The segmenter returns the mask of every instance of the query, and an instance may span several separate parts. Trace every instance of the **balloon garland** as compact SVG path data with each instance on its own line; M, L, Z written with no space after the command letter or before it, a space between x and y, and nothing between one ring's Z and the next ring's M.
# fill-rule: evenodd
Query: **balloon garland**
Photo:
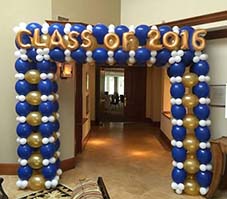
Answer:
M191 27L186 26L181 28L177 27L161 26L160 27L143 25L127 27L123 25L116 26L112 25L107 26L100 24L86 26L79 24L67 24L63 25L58 23L41 25L36 23L21 24L13 30L16 32L16 45L18 49L14 54L18 58L15 64L17 81L15 87L18 101L16 107L18 125L17 130L19 144L18 149L19 162L18 177L17 186L23 189L27 187L36 190L44 188L48 189L57 186L62 171L59 167L60 143L59 139L58 104L57 83L55 78L56 68L55 62L69 62L73 61L77 63L94 62L98 64L126 64L131 66L136 63L140 65L155 66L159 67L169 65L168 74L172 85L170 91L172 97L171 101L172 125L173 146L172 153L173 159L172 182L171 186L177 194L185 193L191 195L204 195L208 192L212 176L211 170L210 131L208 127L211 123L209 119L210 110L208 105L210 101L208 81L209 64L207 62L208 55L201 52L205 49L205 30L195 30Z

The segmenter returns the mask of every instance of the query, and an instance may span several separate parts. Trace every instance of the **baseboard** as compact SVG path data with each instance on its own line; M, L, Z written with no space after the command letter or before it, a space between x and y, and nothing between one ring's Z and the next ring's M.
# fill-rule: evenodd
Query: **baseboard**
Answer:
M91 135L91 128L88 133L84 139L83 138L82 145L82 149L84 150Z
M0 175L16 175L17 173L17 169L18 171L19 164L15 163L0 163ZM75 168L76 162L74 157L72 158L66 159L62 161L61 162L61 168L64 172L65 171Z
M161 144L166 150L171 151L172 147L171 142L167 136L166 137L165 133L160 130L158 134L156 134L157 139L158 139Z
M160 121L154 121L150 118L145 118L145 121L152 124L153 126L160 127Z

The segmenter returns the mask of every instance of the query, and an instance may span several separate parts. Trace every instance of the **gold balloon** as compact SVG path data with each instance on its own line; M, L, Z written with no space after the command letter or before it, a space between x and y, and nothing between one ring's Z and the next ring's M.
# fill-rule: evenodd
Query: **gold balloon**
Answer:
M192 174L194 174L198 172L199 171L199 167L200 165L197 159L195 158L189 158L185 160L184 165L184 169L185 169L187 173Z
M49 48L52 49L57 47L58 48L65 49L66 47L64 43L63 37L61 35L58 30L55 30L51 36L50 39Z
M28 30L24 29L26 30L21 30L17 32L16 37L16 44L21 48L26 49L31 48L31 44L27 43L28 44L24 44L22 39L23 35L32 36L32 33Z
M40 133L31 133L31 134L27 139L27 143L32 147L37 148L41 146L42 144L42 137Z
M186 194L194 196L199 195L200 192L199 191L200 187L198 183L197 184L196 180L192 179L186 179L186 181L184 183L185 187L184 191Z
M136 50L139 46L139 42L137 37L136 37L134 32L125 32L123 35L122 42L122 46L123 50L128 51L132 50Z
M207 31L202 29L200 30L195 30L194 34L193 32L192 41L192 45L194 49L194 50L199 51L200 51L204 50L206 43L206 42L205 38L204 38L207 33Z
M185 149L190 153L195 153L199 147L199 142L196 137L192 134L188 134L184 140L183 143Z
M29 104L34 105L39 105L41 102L41 93L38 91L33 91L29 92L26 96L26 100Z
M38 70L30 70L26 72L25 75L25 80L31 84L38 84L40 80L40 74Z
M160 42L160 40L161 36L159 31L157 30L156 30L153 29L149 31L147 35L148 37L146 45L146 49L147 48L150 50L160 50L164 47L163 46Z
M33 39L32 43L35 48L47 48L49 44L49 40L47 43L47 41L43 41L42 38L42 37L40 33L40 29L35 29L34 32Z
M82 37L83 42L81 46L82 47L87 50L89 50L93 51L97 46L97 42L96 38L92 35L92 32L88 30L84 30L81 34L81 39Z
M28 182L28 187L29 185L30 189L35 190L39 190L44 189L45 185L44 187L45 183L45 179L42 175L38 174L34 175L32 175Z
M27 120L26 120L28 124L30 124L32 126L37 126L41 124L41 120L42 116L40 113L41 112L30 112L27 116Z
M198 126L199 122L196 116L195 116L191 114L187 114L183 120L183 124L185 128L186 127L188 129L192 130L196 128Z
M163 44L167 49L171 51L174 50L178 49L179 44L180 42L180 38L177 33L170 31L166 33L165 33L163 37Z
M183 31L183 33L182 31L180 35L181 37L181 45L180 49L185 50L189 49L189 43L188 45L189 37L189 33L187 31Z
M42 43L46 43L48 47L49 45L50 39L50 35L48 34L42 34L41 37L41 41Z
M29 157L28 162L29 166L34 169L39 169L43 166L42 163L43 159L41 155L39 153L35 153L33 154Z
M106 47L107 48L110 50L114 50L113 51L117 49L118 48L120 44L120 40L118 35L115 33L109 33L105 35L104 40L104 44Z
M189 87L190 88L194 86L198 83L198 76L194 73L187 73L183 75L182 81L185 87Z
M184 106L188 108L192 108L196 106L199 102L198 97L193 94L190 93L183 96L185 97L182 98L182 102Z

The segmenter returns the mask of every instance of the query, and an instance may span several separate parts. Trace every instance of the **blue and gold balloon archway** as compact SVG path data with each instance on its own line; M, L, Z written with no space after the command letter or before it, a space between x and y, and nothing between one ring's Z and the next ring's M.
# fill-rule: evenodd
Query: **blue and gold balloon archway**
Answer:
M177 194L204 195L208 192L212 177L212 172L210 143L209 116L210 112L209 107L210 102L208 80L209 65L207 61L208 56L203 52L206 43L204 38L206 34L205 30L196 30L188 26L183 27L155 26L140 25L135 28L133 26L127 27L123 25L116 26L112 25L108 26L101 24L85 26L81 24L65 24L55 23L50 25L46 24L31 23L27 25L23 23L15 27L16 37L16 45L18 49L15 54L18 59L15 64L17 81L15 87L18 101L16 105L17 118L18 152L20 166L18 170L18 177L17 186L22 189L28 187L35 190L45 188L49 189L57 186L61 173L59 156L60 152L58 112L58 88L56 80L57 62L75 62L80 64L94 62L98 64L126 64L131 66L135 64L160 67L168 64L168 75L172 84L170 91L171 95L172 129L173 140L170 142L173 146L172 153L173 159L172 182L171 187Z

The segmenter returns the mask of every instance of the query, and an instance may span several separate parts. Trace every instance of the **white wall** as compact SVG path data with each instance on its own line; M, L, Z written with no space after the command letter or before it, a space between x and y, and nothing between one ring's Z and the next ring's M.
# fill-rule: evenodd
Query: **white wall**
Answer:
M209 76L210 74L211 78L210 84L226 84L227 82L227 64L226 66L227 60L227 40L226 38L224 39L219 39L208 41L206 50L209 56L210 71ZM223 118L225 117L225 108L219 107L211 107L211 117L212 123L211 128L212 136L216 138L222 136L227 136L227 119Z
M0 163L8 163L17 162L17 156L16 151L17 147L16 140L16 120L15 105L16 101L15 99L16 93L14 88L16 80L15 80L14 76L16 72L14 68L15 59L14 55L15 47L14 41L15 39L15 35L12 29L21 22L27 22L27 23L36 21L42 23L43 23L46 18L51 18L51 1L41 0L38 1L34 0L22 0L18 1L12 0L7 0L2 3L0 11L1 24L0 39L1 43L0 54L1 55L0 64L1 69L0 76L0 91L1 95L0 100L0 110L1 114L0 125L0 135L1 139L0 150Z
M188 1L176 0L136 0L121 0L121 23L126 25L150 24L150 25L165 22L182 19L200 15L226 10L227 8L227 4L226 0L220 0L216 1L212 0L192 0Z

